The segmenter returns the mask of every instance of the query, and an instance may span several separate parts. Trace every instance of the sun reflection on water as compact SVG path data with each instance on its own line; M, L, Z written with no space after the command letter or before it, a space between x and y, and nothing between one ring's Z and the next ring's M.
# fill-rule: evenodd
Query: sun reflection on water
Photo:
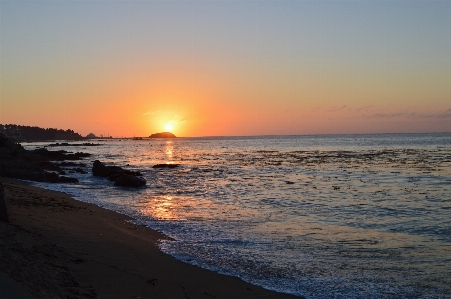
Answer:
M172 160L173 156L173 150L174 152L173 145L172 141L166 141L165 152L166 155L169 160Z
M143 200L141 203L141 214L150 217L154 219L163 220L175 220L180 218L177 212L177 204L172 196L168 195L164 196L158 196L154 197L150 200Z

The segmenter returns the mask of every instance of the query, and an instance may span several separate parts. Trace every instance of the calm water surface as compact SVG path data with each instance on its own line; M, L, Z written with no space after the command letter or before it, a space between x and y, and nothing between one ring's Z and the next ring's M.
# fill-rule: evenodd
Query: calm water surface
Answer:
M115 187L108 180L87 174L70 174L79 178L80 185L42 185L75 195L80 200L90 202L134 217L137 223L156 229L172 237L176 241L161 241L161 250L183 261L226 274L237 276L249 282L274 290L303 296L309 298L451 298L451 134L391 134L381 135L280 136L196 138L98 141L102 147L57 147L52 149L89 152L94 156L84 162L89 172L94 159L143 171L148 187L134 191ZM156 163L178 163L181 167L170 169L152 169ZM44 144L23 144L32 149Z

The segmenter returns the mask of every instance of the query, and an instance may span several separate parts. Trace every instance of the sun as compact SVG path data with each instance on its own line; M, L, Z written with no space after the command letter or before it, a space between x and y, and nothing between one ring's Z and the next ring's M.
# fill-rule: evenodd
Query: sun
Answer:
M165 125L165 129L168 131L171 131L173 128L172 124L168 123Z

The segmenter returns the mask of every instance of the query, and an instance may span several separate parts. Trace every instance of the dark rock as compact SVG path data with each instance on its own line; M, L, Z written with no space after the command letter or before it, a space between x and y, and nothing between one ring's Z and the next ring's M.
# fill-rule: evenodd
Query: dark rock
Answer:
M62 146L66 147L70 147L85 146L83 147L90 146L100 146L104 144L86 143L67 143L63 142L65 143L54 143L46 145L48 147L58 147Z
M179 166L179 164L157 164L152 167L154 168L174 168Z
M62 183L79 183L79 180L76 178L69 177L65 176L60 176L59 178L59 182Z
M76 168L72 170L76 170L74 171L82 174L86 174L88 173L84 170L80 168Z
M120 175L116 180L114 184L115 186L130 187L141 187L146 185L146 182L144 178L132 175L122 174L124 175Z
M88 157L91 155L88 153L76 152L78 153L70 153L66 151L62 150L54 151L50 151L44 148L38 148L40 149L36 149L32 152L38 155L40 155L47 158L51 160L61 161L68 160L80 160L81 158Z
M63 173L59 165L50 162L53 156L65 159L65 152L63 151L52 152L42 149L31 151L27 151L20 145L0 134L0 176L33 181L59 183L59 176L57 172ZM45 172L45 170L55 171L53 172ZM53 160L58 160L58 158Z
M2 173L5 177L14 178L24 180L34 181L41 182L50 182L45 172L41 171L37 171L22 169L10 169L7 171Z
M59 165L62 166L71 166L86 167L86 164L82 163L69 162L65 161L67 162L60 162Z
M108 179L111 181L115 181L123 174L113 174L109 176Z
M107 177L114 174L122 174L126 171L120 167L116 166L107 166L98 160L95 160L93 164L92 171L93 175L96 176Z
M0 221L9 223L8 211L7 213L7 208L4 196L4 190L2 182L0 182Z
M59 175L56 173L51 172L47 172L46 175L47 179L52 183L58 183L59 181Z
M169 132L163 132L159 133L156 133L149 136L151 138L175 138L177 137L173 134Z
M112 175L119 175L124 174L136 176L140 176L142 174L138 171L132 171L124 169L118 166L107 166L98 160L95 160L93 164L92 170L93 176L109 177Z

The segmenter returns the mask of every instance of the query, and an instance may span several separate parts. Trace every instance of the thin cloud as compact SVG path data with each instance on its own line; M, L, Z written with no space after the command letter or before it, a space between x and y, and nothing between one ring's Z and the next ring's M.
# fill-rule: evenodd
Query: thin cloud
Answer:
M403 113L397 112L399 113L376 113L369 116L369 117L374 118L386 118L384 119L391 118L396 118L408 115L407 113Z
M367 111L375 106L373 105L367 105L369 106L365 106L358 108L355 109L356 112Z
M376 113L368 116L371 118L388 119L400 118L419 119L437 119L435 120L451 119L451 109L448 109L441 113L420 113L414 112L408 113L404 112L384 113Z
M335 108L334 107L331 111L330 109L330 112L336 112L344 109L348 106L344 105L343 106Z
M149 111L143 114L144 115L154 115L158 113L162 112L162 110L157 110L159 111Z
M410 117L412 118L423 119L435 119L439 120L446 119L451 119L451 109L449 109L441 113L431 114L423 114L411 113Z

